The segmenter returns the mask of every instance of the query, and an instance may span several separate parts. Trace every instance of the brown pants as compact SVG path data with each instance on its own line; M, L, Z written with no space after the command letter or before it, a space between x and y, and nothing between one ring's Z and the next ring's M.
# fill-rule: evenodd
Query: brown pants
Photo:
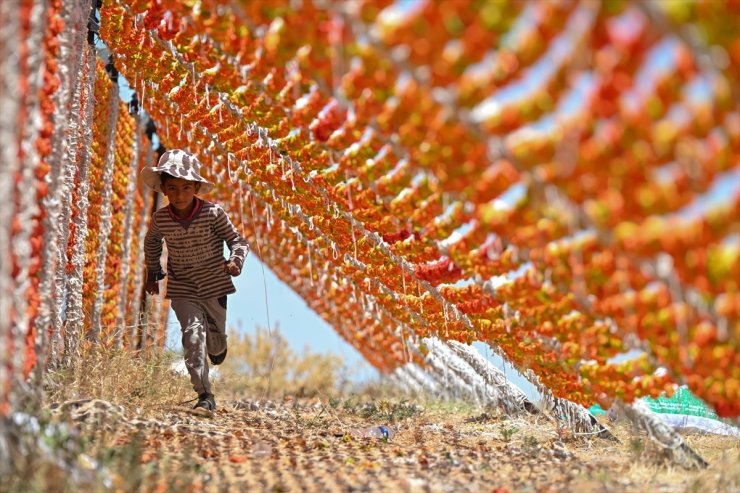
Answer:
M227 338L225 326L226 318L226 295L224 297L199 300L183 299L173 299L170 304L181 325L183 347L186 367L190 375L191 382L195 391L199 394L206 392L211 394L211 387L208 375L209 369L207 354L216 355L222 354L227 348Z

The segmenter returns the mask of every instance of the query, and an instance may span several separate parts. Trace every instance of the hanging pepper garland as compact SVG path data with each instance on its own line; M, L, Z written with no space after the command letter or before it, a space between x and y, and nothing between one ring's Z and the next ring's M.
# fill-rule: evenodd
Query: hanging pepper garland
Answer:
M0 99L5 102L1 136L5 158L1 173L5 203L0 212L3 219L0 240L4 250L0 279L1 305L5 318L0 328L3 349L0 353L0 386L3 390L0 402L0 415L5 416L39 391L47 366L69 363L77 356L85 320L82 299L83 285L87 286L88 304L103 291L83 281L83 270L99 270L123 289L116 257L107 265L93 253L107 247L106 239L98 236L100 230L112 222L113 232L119 236L124 217L119 211L141 212L133 203L133 196L124 196L114 182L124 175L118 173L106 180L92 172L95 184L111 183L119 201L112 219L99 216L99 210L88 211L89 199L100 206L100 191L96 189L88 196L91 155L102 156L101 150L108 142L110 104L122 105L100 63L100 83L95 87L96 50L84 44L88 9L83 2L67 5L60 1L36 2L22 0L0 7L1 29L12 46L2 48L2 86L14 88L11 95L3 94ZM119 160L131 153L131 127L119 130L118 152ZM115 306L109 302L102 307L108 316L116 317ZM93 126L98 133L93 143ZM93 246L86 251L86 241Z
M13 336L10 325L16 320L11 310L14 281L12 275L11 232L6 228L0 228L0 311L7 314L0 322L0 387L2 394L0 401L0 415L7 416L10 411L9 397L13 378L11 354L13 346ZM0 195L8 198L12 196L12 179L20 166L18 132L16 125L23 119L19 117L21 103L26 99L26 94L9 95L6 90L0 96L0 105L6 110L0 116L0 150L4 164L0 169ZM21 55L18 51L12 52L3 47L0 51L0 83L5 87L22 87L20 81L25 85L26 79L20 70L7 70L9 66L22 67ZM16 39L22 44L19 15L14 15L4 23L5 36L10 39ZM15 211L15 202L7 199L0 204L0 224L9 224ZM0 8L0 14L4 19L8 17L5 12L13 9L20 14L19 5L6 2Z
M120 293L123 282L128 281L121 278L124 259L124 223L127 216L121 212L126 211L132 154L134 150L134 134L136 130L136 122L126 109L126 104L117 99L119 106L117 124L115 134L114 161L112 171L112 183L110 203L111 213L111 222L110 231L107 241L107 251L105 257L105 285L107 286L103 292L100 323L105 332L100 338L117 344L119 335L122 336L121 327L118 323Z
M39 203L44 212L38 234L43 246L40 256L41 262L38 288L39 306L33 322L36 331L35 352L40 364L35 365L36 377L40 379L46 366L57 362L61 340L61 298L56 288L62 284L56 276L61 275L63 280L65 261L64 256L68 218L64 216L64 203L69 195L67 173L73 173L75 164L67 165L68 150L73 146L76 129L72 121L77 115L70 117L70 109L78 113L79 108L74 101L77 95L79 70L84 34L74 28L84 22L87 9L81 2L65 6L60 2L54 5L58 18L52 18L52 24L61 24L60 31L56 38L58 46L54 58L57 74L56 88L50 98L54 111L51 117L52 131L47 158L48 173L44 178L47 188L46 195Z
M732 221L730 220L731 221L727 221L727 224L732 224ZM723 236L722 235L721 231L719 234L719 237ZM670 235L665 235L668 236Z
M117 293L112 293L110 304L115 304L116 319L114 323L116 344L119 348L124 346L124 339L128 336L126 315L129 302L131 262L134 231L136 181L138 176L140 152L143 131L140 117L132 115L132 139L129 155L124 157L128 160L119 172L125 177L125 187L122 199L121 230L120 228L121 241L119 277L118 282L120 288Z
M196 132L195 132L196 134L198 133ZM281 244L283 243L282 241ZM192 135L191 136L192 138ZM454 328L453 329L454 331ZM449 330L449 329L448 328L448 330ZM449 333L448 332L448 334L449 334Z
M16 252L29 258L18 263L28 263L27 275L30 282L26 292L21 294L28 302L21 319L27 318L30 322L27 327L21 322L19 328L26 331L24 344L25 350L23 373L27 376L36 365L40 351L45 353L45 348L39 347L39 335L34 324L40 306L39 287L43 273L41 271L44 230L43 223L46 212L42 205L49 192L49 187L45 179L50 172L49 157L52 151L52 138L54 129L55 95L60 85L58 60L60 53L60 35L64 29L64 24L61 14L61 1L52 2L41 12L34 12L38 17L30 22L32 26L45 23L41 40L28 39L29 43L40 41L42 60L40 64L41 76L38 98L38 114L29 115L28 126L25 130L21 140L32 144L33 149L21 149L21 153L29 160L25 167L34 171L35 183L31 183L25 178L17 193L31 200L31 204L22 204L24 199L19 200L21 207L27 210L31 217L22 218L20 213L15 219L23 224L21 228L31 227L30 252ZM29 77L39 77L38 73L31 73ZM40 67L30 67L32 71Z
M62 158L58 160L57 166L64 167L63 180L59 191L61 210L56 221L58 230L56 252L58 258L54 280L54 302L53 317L50 321L51 337L49 353L49 364L58 364L62 359L64 348L63 322L66 318L65 309L66 299L69 295L67 275L71 268L72 243L70 239L74 238L75 224L75 199L79 199L75 184L80 163L79 157L80 143L83 131L80 125L85 123L82 109L85 101L86 83L86 59L85 32L81 29L77 31L69 29L67 49L72 53L68 56L68 75L62 85L71 88L67 121L63 121L58 111L55 133L64 137L63 143L64 151ZM84 22L87 11L81 4L68 13L68 24L80 24ZM64 289L57 288L64 285Z
M130 290L129 296L132 301L130 313L131 327L131 334L130 338L131 348L148 348L148 333L146 321L149 317L141 305L142 299L142 288L145 282L145 269L144 240L151 218L151 205L154 198L152 193L142 184L137 181L137 192L136 223L135 230L137 234L134 251L132 251L132 258L134 273L134 282L129 284ZM140 158L137 176L144 167L151 167L155 165L157 157L154 151L152 143L149 139L146 139Z
M76 355L84 330L85 317L83 311L83 290L85 285L83 275L88 254L87 242L90 223L88 213L91 204L89 196L90 184L90 170L92 158L94 128L98 128L94 119L95 108L100 107L95 104L96 81L99 74L94 49L88 44L85 49L84 89L81 100L81 124L82 134L80 139L79 162L71 205L73 222L70 226L70 238L67 256L68 260L67 293L64 332L64 363L69 364ZM107 126L107 114L103 120Z
M115 125L115 121L112 117L111 112L112 105L118 103L114 87L104 67L104 63L98 59L96 68L95 87L95 99L97 103L94 108L92 152L89 173L90 178L88 220L88 227L85 251L87 252L83 276L83 311L90 316L93 312L93 307L96 296L96 273L99 269L97 253L100 249L100 232L103 226L102 222L103 192L105 183L103 178L104 174L107 144L111 124Z
M143 26L157 27L160 39L171 40L182 60L173 57L156 38L138 28L135 19L111 4L109 35L134 40L131 47L118 46L117 54L128 76L159 82L146 106L172 145L187 145L204 157L213 147L213 140L194 129L197 121L224 147L206 164L214 174L237 173L237 177L265 185L264 198L274 213L290 217L298 207L311 223L295 223L302 235L311 236L311 225L331 242L323 246L330 264L347 266L347 256L358 260L365 270L347 270L348 276L366 277L380 279L395 294L384 305L419 306L415 313L446 337L474 340L488 334L516 364L532 368L555 393L585 402L617 395L636 396L670 387L670 379L650 376L655 367L638 360L621 365L590 364L562 372L595 355L601 360L624 348L622 338L635 332L651 345L652 354L676 374L683 374L682 358L675 349L659 351L666 328L644 316L629 298L611 300L620 308L609 311L608 305L556 300L535 276L495 292L495 297L429 303L434 297L413 295L424 282L460 281L473 274L502 275L521 266L524 252L539 273L549 272L553 285L596 293L614 293L626 285L648 290L647 283L657 278L634 260L663 252L673 256L678 281L691 282L688 272L700 273L702 251L709 251L730 232L736 201L705 224L710 234L651 251L652 239L671 237L670 228L618 228L608 242L599 234L592 253L574 249L575 242L558 243L563 255L546 256L554 242L574 232L557 214L549 214L537 188L528 189L527 199L502 213L485 202L498 195L470 185L470 172L488 170L489 143L470 133L467 126L447 117L422 84L391 84L393 69L376 49L353 41L348 28L309 31L284 28L310 14L326 20L327 13L311 10L263 20L268 32L262 38L249 31L237 44L233 26L241 25L229 10L213 24L194 17L183 23L177 13L189 15L184 5L163 3L143 16ZM693 348L688 353L708 356L706 368L720 367L726 381L738 381L728 363L737 360L737 348L729 341L715 338L716 315L692 304L662 304L668 327L683 323ZM589 151L597 142L586 133L575 143L585 147L571 174L563 196L580 205L601 228L596 206L605 198L616 205L608 166L595 167ZM333 77L332 61L323 48L304 50L303 45L331 47L330 36L339 36L348 53L361 54L361 64L352 66L341 87L353 102L346 113L342 103L323 92ZM685 380L724 415L733 415L737 389L727 384L721 389L694 369ZM618 210L608 207L611 224L627 226L686 203L666 200L651 205L637 200ZM506 178L502 191L529 172L559 185L555 167L528 165L516 149L511 149L517 168L488 176ZM664 102L678 97L682 79L695 73L685 50L677 52L675 76L670 74L655 87ZM377 157L396 128L409 164L392 160L376 174L357 171ZM651 121L626 115L618 130L624 135L648 135L649 142L658 142ZM630 171L622 178L645 196L662 190L650 174ZM463 244L453 243L445 259L435 243L470 221L475 221ZM492 299L517 311L536 325L513 323L512 315L492 312L475 317ZM715 285L732 289L733 266L713 274ZM459 60L442 68L432 85L464 69ZM126 50L145 45L151 59L136 58ZM732 303L723 300L721 317L733 324ZM428 330L397 309L393 313L421 332ZM565 324L567 309L585 310L585 316ZM548 91L563 92L569 85L557 76ZM717 174L707 173L696 192L704 192ZM425 184L413 170L424 168L434 180ZM639 145L626 158L646 163ZM456 305L469 315L458 319L446 313ZM515 246L497 249L489 233ZM655 147L654 165L671 156ZM646 50L649 45L627 40L627 49ZM453 194L451 214L444 208L444 193ZM598 320L607 313L615 318L609 329ZM405 232L399 218L409 218L416 227ZM386 250L378 233L393 241L393 250ZM724 109L720 87L717 106L721 123ZM528 120L501 120L512 129ZM619 154L615 146L600 151L605 157ZM699 256L690 261L681 253L688 248ZM494 92L486 88L469 107ZM415 268L405 268L401 258L418 262ZM499 91L508 82L489 78ZM248 70L243 72L234 62L237 54ZM167 98L179 105L177 113L167 107ZM473 215L466 211L465 200L475 203ZM410 63L423 63L417 58L414 44ZM463 163L458 172L445 163ZM220 191L227 197L234 193L225 187ZM589 335L573 341L572 333ZM608 56L608 45L596 52ZM722 359L711 359L717 347ZM689 232L696 220L685 221ZM276 259L293 258L288 251ZM259 124L250 128L244 117ZM737 145L726 152L737 155ZM706 283L695 286L705 293ZM262 23L257 12L252 22ZM580 213L569 216L582 221ZM564 12L564 19L577 14Z
M27 342L26 338L31 330L29 322L33 314L33 304L28 303L36 291L31 286L31 276L35 275L32 265L37 265L32 257L31 235L35 226L32 220L36 210L35 205L37 181L35 175L39 160L36 144L40 137L39 123L48 117L40 109L39 102L44 86L43 76L54 77L53 69L47 74L45 63L47 53L32 48L43 43L51 44L44 23L46 12L41 6L32 2L7 2L1 8L7 21L3 27L8 40L14 36L18 43L15 48L2 56L4 86L18 88L16 94L2 94L4 113L3 137L4 164L2 168L2 186L7 198L3 206L3 244L5 248L2 266L2 301L6 316L0 327L3 345L0 384L4 391L0 400L0 413L6 416L15 404L11 390L28 372L28 363L34 361L33 340Z

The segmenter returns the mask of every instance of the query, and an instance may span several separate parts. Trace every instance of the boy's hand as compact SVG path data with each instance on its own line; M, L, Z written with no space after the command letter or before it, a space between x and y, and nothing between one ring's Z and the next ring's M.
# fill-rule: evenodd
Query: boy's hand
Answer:
M241 270L235 261L231 260L224 262L224 271L234 277L239 275L241 271Z
M145 287L146 292L151 295L158 295L159 293L159 286L157 280L147 280Z

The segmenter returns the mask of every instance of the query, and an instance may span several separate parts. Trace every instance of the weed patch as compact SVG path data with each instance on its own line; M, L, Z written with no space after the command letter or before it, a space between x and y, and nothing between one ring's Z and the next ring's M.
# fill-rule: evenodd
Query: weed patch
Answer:
M145 413L164 405L171 405L193 397L188 378L172 370L173 362L182 357L173 353L156 353L144 356L125 350L101 346L83 348L80 355L71 366L52 370L46 373L45 389L47 402L57 402L93 398L120 404L133 409L139 409Z

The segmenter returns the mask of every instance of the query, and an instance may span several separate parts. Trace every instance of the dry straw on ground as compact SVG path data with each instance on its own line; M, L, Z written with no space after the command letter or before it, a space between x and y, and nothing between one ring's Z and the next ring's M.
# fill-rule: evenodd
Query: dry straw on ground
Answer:
M173 363L182 357L172 352L156 352L152 354L140 354L112 347L86 345L81 349L81 353L70 367L49 371L46 376L46 399L49 403L88 398L94 398L122 404L132 409L139 408L146 411L159 406L192 398L192 391L188 381L172 369Z

